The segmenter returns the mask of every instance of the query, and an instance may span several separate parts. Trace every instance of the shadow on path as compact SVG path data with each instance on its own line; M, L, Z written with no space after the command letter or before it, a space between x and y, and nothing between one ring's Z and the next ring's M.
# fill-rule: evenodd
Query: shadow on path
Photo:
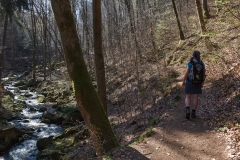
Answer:
M174 160L179 159L184 160L195 159L199 160L212 159L220 160L226 158L225 143L223 139L218 136L214 130L205 124L204 120L197 115L197 118L188 120L185 119L185 115L184 94L181 88L181 101L178 102L177 106L167 112L169 116L165 119L166 123L163 125L155 126L154 130L154 135L147 139L143 143L132 146L141 152L152 153L146 157L150 158L152 160Z

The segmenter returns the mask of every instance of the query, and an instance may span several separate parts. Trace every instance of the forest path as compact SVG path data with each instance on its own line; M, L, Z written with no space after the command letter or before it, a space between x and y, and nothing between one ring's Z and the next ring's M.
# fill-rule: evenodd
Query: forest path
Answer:
M170 110L165 113L166 117L164 120L166 123L153 129L154 133L153 135L142 142L136 145L130 146L137 150L143 155L152 160L222 160L227 159L226 147L225 140L214 130L204 124L204 120L199 117L196 112L197 118L189 120L185 119L185 107L184 100L185 96L184 89L181 85L180 77L178 77L179 81L178 86L181 91L181 99L174 108ZM199 107L201 107L201 101L204 101L204 95L199 95L200 103Z

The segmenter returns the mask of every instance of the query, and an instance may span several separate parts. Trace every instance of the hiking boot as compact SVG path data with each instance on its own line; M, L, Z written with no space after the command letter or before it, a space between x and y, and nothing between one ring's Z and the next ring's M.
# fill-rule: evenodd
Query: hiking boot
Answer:
M186 119L190 119L190 110L188 109L186 109Z
M194 112L191 113L191 118L196 118L196 113Z

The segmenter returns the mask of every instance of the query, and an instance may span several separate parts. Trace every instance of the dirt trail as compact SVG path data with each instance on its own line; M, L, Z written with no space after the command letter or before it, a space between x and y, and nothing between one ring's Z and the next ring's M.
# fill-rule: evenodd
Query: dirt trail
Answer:
M185 95L181 86L181 99L176 107L168 111L167 116L164 121L167 122L162 125L154 128L154 134L143 142L133 146L132 147L139 151L143 155L152 160L222 160L226 159L227 155L225 151L226 146L224 140L212 129L207 126L205 126L203 120L197 115L197 119L186 120L185 115L184 108L185 110L184 97Z

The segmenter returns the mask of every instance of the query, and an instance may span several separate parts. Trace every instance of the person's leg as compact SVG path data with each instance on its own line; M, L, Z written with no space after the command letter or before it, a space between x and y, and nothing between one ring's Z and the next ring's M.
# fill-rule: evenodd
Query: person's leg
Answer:
M191 109L196 110L197 109L198 103L198 94L194 94L193 97L193 108Z
M186 94L185 102L186 108L186 119L190 119L190 110L191 98L191 94Z
M191 94L186 94L185 101L185 103L186 107L190 107L191 103Z
M193 105L191 117L194 118L196 117L195 113L198 105L198 94L194 94L193 97Z

